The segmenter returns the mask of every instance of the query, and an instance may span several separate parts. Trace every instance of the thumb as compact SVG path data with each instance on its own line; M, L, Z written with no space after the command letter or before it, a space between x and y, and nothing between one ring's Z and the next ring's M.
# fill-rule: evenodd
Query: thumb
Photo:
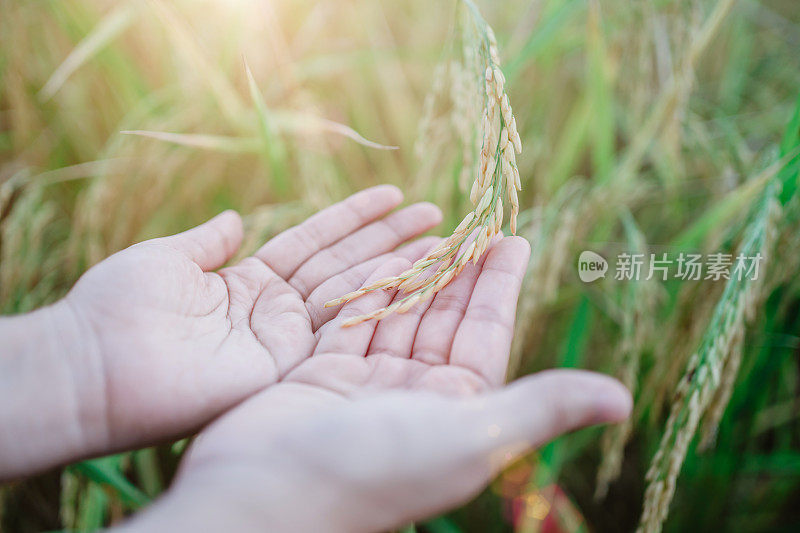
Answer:
M200 225L178 234L160 239L159 241L183 253L205 271L215 270L223 265L237 252L243 237L242 221L239 213L229 209Z
M318 437L308 436L289 448L296 450L314 446L317 464L332 465L341 479L353 478L353 472L361 473L361 502L365 493L382 504L372 511L359 507L343 512L358 519L359 523L343 529L357 531L386 530L407 522L428 517L457 505L476 495L493 476L524 453L563 433L589 425L624 420L631 410L631 395L618 381L603 375L573 370L551 370L521 379L500 391L466 400L408 393L362 402L340 419L328 415L328 421L334 428L325 434L341 434L341 444L327 442L324 451L320 450Z
M477 454L489 457L491 470L497 471L532 447L537 447L562 434L592 425L624 421L629 415L632 407L631 393L618 381L605 375L580 370L549 370L518 380L499 392L469 402L464 408L480 415L472 417L482 426L479 432L484 437L475 441Z

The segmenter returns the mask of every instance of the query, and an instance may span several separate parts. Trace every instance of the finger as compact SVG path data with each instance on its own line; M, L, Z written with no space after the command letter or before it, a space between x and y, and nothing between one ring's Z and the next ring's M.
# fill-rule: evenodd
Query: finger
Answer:
M632 405L631 393L618 381L605 375L579 370L547 370L519 380L499 391L482 398L471 399L464 415L467 419L478 421L477 433L481 438L476 441L478 452L490 459L490 465L495 472L527 449L540 446L562 434L591 425L622 421L629 416Z
M426 435L437 443L436 449L446 449L449 456L447 461L461 470L471 465L486 475L485 481L532 448L536 448L563 434L591 425L623 421L629 416L632 405L631 393L618 381L602 374L578 370L547 370L521 379L498 391L465 400L445 400L440 405L430 399L424 402L430 415L412 414L428 430L423 432L401 427L400 421L393 424L400 435ZM406 447L423 448L406 441ZM439 468L448 466L431 464L429 468Z
M383 415L396 434L404 435L404 448L411 450L446 450L446 458L429 452L436 461L424 465L430 458L422 456L415 461L423 472L432 469L446 478L444 470L452 466L454 476L463 475L465 469L481 472L486 476L484 482L522 454L546 443L560 435L591 425L622 421L629 416L632 405L630 392L617 380L601 374L578 370L547 370L521 379L500 390L468 399L457 400L423 394L386 401L395 404L396 409L385 409ZM429 439L437 445L431 446L410 439Z
M385 354L395 357L407 359L411 357L412 351L422 317L431 305L431 299L413 305L406 313L395 313L383 319L377 324L375 332L366 355ZM406 297L407 293L397 292L391 304Z
M465 268L452 282L435 295L429 307L422 317L412 351L411 358L431 365L444 364L448 362L454 336L464 316L472 292L479 275L487 254L483 255L477 265L470 263Z
M348 327L342 327L342 323L348 319L365 314L386 306L390 303L396 291L377 290L369 293L346 304L334 319L320 329L320 338L315 353L339 353L365 355L376 326L376 320L370 320ZM396 275L411 266L410 261L400 258L392 259L375 270L365 283L366 285L385 277Z
M438 207L428 203L418 203L395 212L380 220L376 221L349 235L332 245L320 251L301 265L288 281L304 298L323 282L331 277L373 257L390 251L408 240L417 236L432 228L441 222L442 216Z
M450 364L458 365L472 370L485 378L490 385L500 385L504 381L513 333L517 300L530 253L530 247L527 241L520 237L505 237L490 250L471 295L467 309L455 335L450 356Z
M243 235L242 222L240 215L232 210L228 210L200 225L181 233L172 236L155 239L149 242L164 244L183 253L203 270L208 271L217 269L224 265L237 251L241 243Z
M383 185L361 191L340 202L321 211L300 224L278 235L266 243L255 255L265 263L282 278L287 279L308 259L318 252L361 227L382 216L401 203L403 196L399 189L393 186Z
M319 285L311 294L306 301L306 307L311 318L314 332L324 324L333 319L339 311L339 307L325 308L325 303L357 289L363 285L371 273L377 268L390 259L398 257L406 259L413 263L438 244L442 239L438 237L425 237L406 245L391 253L381 255L364 262L334 276Z

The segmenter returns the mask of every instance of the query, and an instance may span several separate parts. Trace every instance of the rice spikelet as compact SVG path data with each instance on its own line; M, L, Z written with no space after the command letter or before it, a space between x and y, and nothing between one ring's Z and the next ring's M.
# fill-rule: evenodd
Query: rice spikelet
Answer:
M352 326L371 319L379 320L394 312L407 311L412 306L432 296L442 289L472 261L476 264L494 237L501 229L503 217L503 194L510 205L509 218L511 231L515 234L519 209L518 191L522 188L515 155L521 153L522 145L509 99L505 91L505 77L501 71L498 47L493 31L470 2L465 2L479 38L475 40L478 47L476 55L482 58L484 103L481 121L482 142L470 197L475 209L467 214L450 237L406 271L397 276L358 290L326 303L325 307L341 305L375 290L398 288L406 295L389 307L346 320L342 326ZM434 82L434 89L424 105L424 117L431 115L436 96L442 92L446 66L439 66ZM432 275L429 270L438 265Z
M762 276L756 280L731 278L727 283L721 298L716 307L699 349L690 359L685 373L676 389L671 411L660 446L653 459L646 475L648 486L645 492L644 508L637 531L641 533L658 533L667 515L681 467L685 459L689 445L697 430L702 416L706 414L721 385L724 368L743 337L746 320L752 316L761 298ZM759 254L767 258L775 239L775 230L780 213L778 198L780 187L776 181L772 181L765 189L759 208L745 233L740 252L747 256Z

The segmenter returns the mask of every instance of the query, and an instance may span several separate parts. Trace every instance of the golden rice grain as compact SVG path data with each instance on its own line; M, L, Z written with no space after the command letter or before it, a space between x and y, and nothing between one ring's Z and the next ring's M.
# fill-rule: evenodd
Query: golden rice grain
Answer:
M505 77L500 68L499 53L494 33L482 18L473 15L472 20L479 38L475 40L478 54L466 52L463 66L440 65L435 73L433 90L424 102L423 125L431 116L435 98L443 91L443 80L448 69L465 80L471 75L468 70L465 75L463 70L470 67L469 53L483 57L484 103L480 124L482 141L470 196L474 210L468 213L451 235L408 270L395 277L384 279L326 303L325 307L341 305L375 290L396 288L407 295L388 307L343 321L343 327L352 326L371 319L379 320L394 312L405 312L413 306L431 297L450 283L471 260L476 265L494 237L501 230L503 218L503 192L510 206L509 221L511 232L516 234L519 205L518 192L522 187L515 154L521 153L522 145L508 96L505 92ZM458 92L459 105L466 108L469 98ZM460 123L462 142L466 143L466 127ZM465 168L471 167L471 159L465 155ZM438 268L432 274L427 270L438 264ZM462 92L466 82L457 87Z

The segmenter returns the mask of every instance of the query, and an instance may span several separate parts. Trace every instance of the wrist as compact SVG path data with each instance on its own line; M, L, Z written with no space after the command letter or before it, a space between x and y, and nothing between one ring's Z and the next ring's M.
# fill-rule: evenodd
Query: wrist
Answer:
M0 338L4 340L0 356L0 425L0 479L19 477L99 452L105 448L108 439L103 392L102 362L96 349L93 333L84 326L68 301L64 299L55 304L24 315L0 318Z
M188 531L199 530L213 532L237 531L242 533L268 531L277 533L300 531L325 531L331 533L352 533L361 530L346 526L336 504L341 496L334 487L324 487L322 483L311 483L298 471L289 472L289 467L276 460L267 468L242 461L237 463L209 464L182 475L162 498L121 528L126 533L153 531Z

